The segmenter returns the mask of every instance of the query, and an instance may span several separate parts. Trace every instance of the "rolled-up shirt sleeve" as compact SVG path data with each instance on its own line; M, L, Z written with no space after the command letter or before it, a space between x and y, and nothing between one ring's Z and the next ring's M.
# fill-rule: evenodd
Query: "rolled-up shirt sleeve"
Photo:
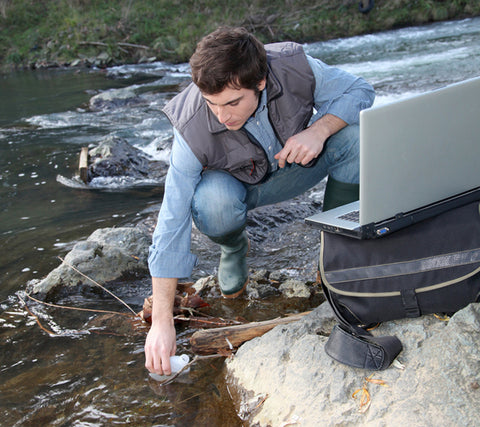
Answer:
M148 263L151 276L165 278L182 278L189 277L197 261L196 256L191 253L191 235L192 225L191 204L194 192L201 176L202 166L178 132L174 128L174 138L170 160L170 165L166 179L164 196L149 251Z
M366 81L363 78L355 76L343 70L327 65L320 60L306 55L315 77L316 83L314 96L315 108L318 111L312 119L312 122L327 114L332 114L342 119L348 124L355 124L359 122L359 112L364 109L369 108L373 103L375 96L374 88Z

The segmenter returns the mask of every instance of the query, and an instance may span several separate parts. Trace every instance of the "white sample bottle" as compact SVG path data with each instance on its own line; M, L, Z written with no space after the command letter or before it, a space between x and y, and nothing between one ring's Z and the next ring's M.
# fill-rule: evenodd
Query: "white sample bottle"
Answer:
M175 355L170 357L170 361L172 374L174 374L178 372L188 364L190 359L188 355L184 354L182 355ZM183 372L188 372L190 368L188 368Z
M189 363L189 356L185 354L181 355L175 355L170 357L170 362L172 375L178 372ZM162 381L167 379L171 377L166 375L159 375L154 373L150 373L151 378L157 381ZM183 374L189 372L189 368L188 368L181 373Z

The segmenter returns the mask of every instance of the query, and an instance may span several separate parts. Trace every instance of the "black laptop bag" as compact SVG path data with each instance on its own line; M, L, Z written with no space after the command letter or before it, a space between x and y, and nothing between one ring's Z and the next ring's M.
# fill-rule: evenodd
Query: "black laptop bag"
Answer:
M359 240L322 231L319 267L323 291L334 311L339 323L334 327L325 347L326 353L338 361L351 366L379 371L388 367L402 349L401 341L395 336L374 336L366 330L374 324L389 320L419 316L432 313L442 313L451 314L472 302L480 301L480 205L478 201L434 217L378 239L370 240Z

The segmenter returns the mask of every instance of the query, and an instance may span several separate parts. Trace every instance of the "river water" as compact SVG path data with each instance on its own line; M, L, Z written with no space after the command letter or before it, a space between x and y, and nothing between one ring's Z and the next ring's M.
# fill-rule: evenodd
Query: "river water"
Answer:
M161 186L118 180L97 181L90 190L73 187L80 147L97 143L107 135L118 135L157 159L167 160L171 130L160 111L165 102L189 82L188 65L154 64L116 67L106 70L54 70L18 73L0 77L0 298L0 415L2 425L186 425L241 426L222 380L222 360L203 361L184 378L166 387L159 387L148 375L143 366L144 328L124 321L105 329L91 323L98 316L39 305L30 301L28 305L42 325L58 333L53 337L45 333L20 301L28 281L42 278L59 264L58 256L64 256L77 241L87 238L96 228L136 224L158 210L162 195ZM307 53L365 78L374 85L377 92L376 105L386 103L480 75L480 18L410 28L307 45ZM317 235L304 225L302 218L320 207L322 185L303 198L252 214L249 226L255 235L251 263L254 268L278 269L304 280L314 280ZM79 307L99 307L122 311L117 303L101 293L84 291L81 295L66 295L56 303ZM221 312L233 316L240 314L253 319L273 317L276 309L270 300L260 303L242 302L222 307ZM149 291L149 278L136 278L119 290L120 296L134 308L139 310ZM193 249L199 252L202 263L193 278L214 272L218 254L203 239L194 239ZM93 96L107 92L114 99L99 109L89 105ZM179 332L179 348L188 353L187 330ZM125 99L125 91L133 95Z

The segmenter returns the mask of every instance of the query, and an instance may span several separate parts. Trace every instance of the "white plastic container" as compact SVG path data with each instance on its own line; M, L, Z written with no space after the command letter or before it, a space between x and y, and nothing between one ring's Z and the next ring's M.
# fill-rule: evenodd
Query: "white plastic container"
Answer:
M175 355L170 357L170 360L172 375L178 372L189 363L190 360L188 355L184 354L182 355ZM167 379L171 377L166 375L159 375L154 373L150 373L151 378L157 381L162 381ZM181 373L183 374L189 372L190 368L188 368Z
M171 356L170 359L171 368L172 374L176 373L178 372L188 364L190 360L188 355L184 354L183 355L179 355ZM188 368L183 372L188 372L190 368Z

